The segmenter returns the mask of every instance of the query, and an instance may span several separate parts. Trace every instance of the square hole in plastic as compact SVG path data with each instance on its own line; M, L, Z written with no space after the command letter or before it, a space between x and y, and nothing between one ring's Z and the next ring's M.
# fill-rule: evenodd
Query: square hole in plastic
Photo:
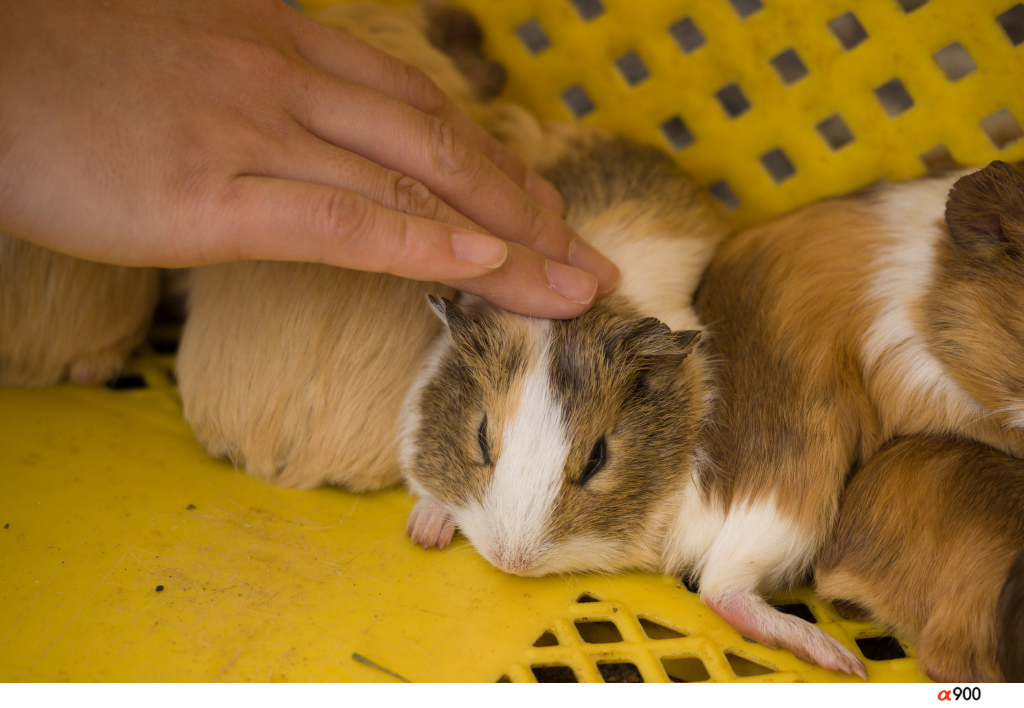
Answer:
M868 38L867 33L855 15L850 11L828 22L828 26L843 48L848 51L851 50Z
M635 86L649 77L649 72L646 66L637 53L630 50L615 60L615 65L627 83L631 86Z
M702 662L697 657L674 657L670 658L662 658L661 662L666 673L672 682L697 682L709 680L710 675Z
M785 85L790 85L796 82L808 74L808 69L794 49L790 48L778 54L771 59L771 64L778 74L780 78Z
M945 144L938 144L921 154L919 158L922 163L928 172L935 173L954 169L958 167L956 161ZM837 611L839 611L841 616L846 617L837 605Z
M623 662L611 662L607 663L598 663L597 667L603 679L607 683L644 683L644 680L639 670L634 664Z
M687 635L662 624L649 619L641 617L639 622L647 637L653 640L663 640L681 638Z
M659 128L668 143L673 150L677 151L689 146L695 141L695 138L683 121L678 115L662 123Z
M550 41L546 33L539 23L534 19L530 19L517 27L515 33L519 40L531 55L536 55L550 47Z
M1019 124L1009 110L1004 108L982 120L980 125L995 147L1001 150L1015 143L1024 136Z
M737 197L726 181L720 181L709 186L708 191L727 211L731 212L736 210L740 204ZM688 578L684 578L683 583L687 590L695 594L699 592L699 588Z
M118 391L139 389L149 387L142 376L135 374L122 374L117 378L107 382L106 387L112 390Z
M698 27L691 18L687 17L678 21L669 27L669 32L683 51L688 54L703 46L706 42L705 38Z
M761 0L728 0L741 19L745 19L761 10L763 6Z
M881 637L859 638L855 640L865 658L872 661L882 661L905 658L906 654L899 642L894 637L888 636Z
M927 4L928 0L896 0L904 12L908 14Z
M561 665L549 665L545 666L530 666L532 672L539 683L579 683L574 671L569 666Z
M777 670L740 656L725 651L726 658L736 676L741 677L745 677L769 674Z
M835 114L816 124L816 129L832 150L838 150L850 143L854 140L854 136L845 122L840 115Z
M973 59L962 44L955 42L941 49L932 56L948 81L955 82L975 72L977 67Z
M582 640L589 644L596 644L619 643L623 641L622 636L615 624L609 621L591 621L577 620L575 623L576 628Z
M595 107L589 95L580 85L575 85L563 91L561 95L563 102L573 115L577 119L585 116L593 111Z
M907 111L915 104L900 79L895 78L873 90L877 99L890 118L895 118Z
M766 153L760 157L760 161L775 183L779 184L791 178L796 172L795 168L784 151L780 148L776 148Z
M722 108L730 118L736 118L749 110L751 106L747 98L737 84L733 83L724 87L716 92L715 96Z
M571 0L572 5L574 6L581 19L588 22L605 13L605 8L600 0Z
M811 624L816 624L817 620L808 607L802 603L791 603L788 604L774 606L776 610L782 613L798 617Z
M996 20L1002 28L1007 37L1013 46L1018 46L1024 42L1024 4L1019 3L997 16Z

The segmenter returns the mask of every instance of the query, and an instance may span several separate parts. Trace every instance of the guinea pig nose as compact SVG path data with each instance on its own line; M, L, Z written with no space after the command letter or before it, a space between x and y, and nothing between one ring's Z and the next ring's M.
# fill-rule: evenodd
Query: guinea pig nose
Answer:
M498 568L503 571L512 574L523 574L527 572L536 565L537 559L537 554L529 550L521 548L515 548L501 547L496 550L494 564Z

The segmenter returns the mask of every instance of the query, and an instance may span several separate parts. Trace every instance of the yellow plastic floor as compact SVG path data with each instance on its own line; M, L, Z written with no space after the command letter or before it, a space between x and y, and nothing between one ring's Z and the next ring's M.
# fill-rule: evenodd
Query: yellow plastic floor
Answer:
M403 532L412 501L403 489L358 496L332 488L305 492L271 487L205 454L182 419L179 399L169 376L173 358L145 351L121 380L145 386L119 390L82 388L68 384L38 391L0 390L0 680L15 681L462 681L535 680L624 681L848 680L742 639L673 578L649 574L522 579L501 573L484 561L461 537L445 552L414 547ZM778 604L802 603L822 627L853 650L876 654L880 628L844 621L805 590L776 597ZM911 658L865 662L872 680L922 681Z

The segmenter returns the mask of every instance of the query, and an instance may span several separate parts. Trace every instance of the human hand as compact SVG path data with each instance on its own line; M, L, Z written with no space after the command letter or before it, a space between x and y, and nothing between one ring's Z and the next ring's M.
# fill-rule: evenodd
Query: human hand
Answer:
M113 0L103 5L72 0L49 0L45 3L0 0L0 228L48 248L84 258L126 265L190 266L239 259L312 261L451 284L514 311L543 317L571 317L587 309L597 292L613 288L618 270L553 213L563 207L559 194L465 116L419 72L353 38L317 24L277 0Z

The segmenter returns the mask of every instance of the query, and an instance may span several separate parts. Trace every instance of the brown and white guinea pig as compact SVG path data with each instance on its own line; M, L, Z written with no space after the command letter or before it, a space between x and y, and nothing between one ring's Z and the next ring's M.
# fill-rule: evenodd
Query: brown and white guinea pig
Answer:
M1024 462L976 442L940 438L904 437L886 446L856 473L844 491L834 534L825 545L814 571L817 591L824 599L853 603L869 615L915 643L917 663L931 679L943 682L986 681L1024 681Z
M816 663L864 672L859 661L830 642L818 643L824 633L801 620L772 612L759 593L803 578L835 522L840 494L849 471L894 436L925 433L977 439L1019 457L1024 450L1020 366L1024 330L1020 304L1024 291L1024 266L1019 256L1024 243L1020 203L1024 188L1019 168L995 163L973 174L941 176L874 188L848 197L820 202L739 234L716 253L694 302L699 316L710 324L702 345L716 360L717 406L700 440L703 465L696 476L704 504L715 512L690 515L691 525L680 537L707 535L715 541L696 557L701 596L709 606L747 636L768 645L783 646Z
M144 338L159 297L160 275L158 269L127 267L96 263L57 253L0 232L0 386L33 387L51 385L66 379L82 384L101 384L117 376L129 354Z
M576 570L658 567L663 540L689 483L700 424L706 413L710 391L703 357L694 352L700 326L690 304L702 270L727 230L716 210L667 156L655 149L570 126L548 127L546 154L553 159L541 172L562 192L568 205L567 222L618 265L622 274L616 293L573 321L552 321L516 316L477 300L461 305L435 298L432 303L445 328L407 402L402 421L401 456L406 481L419 499L408 530L418 544L445 546L457 525L485 558L501 570L526 576Z

